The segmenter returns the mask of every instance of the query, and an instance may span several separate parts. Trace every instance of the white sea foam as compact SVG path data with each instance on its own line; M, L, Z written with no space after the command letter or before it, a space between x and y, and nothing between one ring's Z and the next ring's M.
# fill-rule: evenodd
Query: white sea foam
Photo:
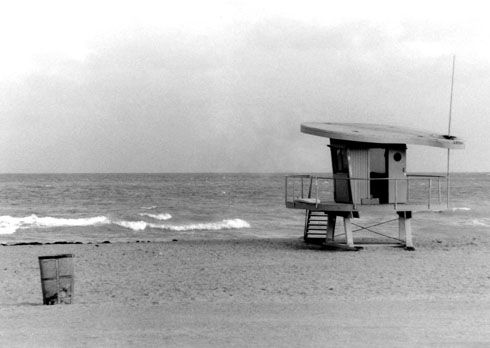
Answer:
M455 211L469 211L472 209L468 207L455 207L450 210Z
M0 235L3 234L12 234L16 232L20 225L20 222L15 220L17 218L14 218L10 216L0 216Z
M11 234L15 232L19 229L34 228L46 228L53 227L74 226L72 227L81 226L90 226L95 225L110 224L111 222L107 217L103 216L84 218L67 218L43 217L39 217L35 214L24 217L0 216L0 234Z
M205 230L212 230L235 229L250 228L250 224L246 221L239 219L225 219L220 222L208 223L199 223L183 225L154 224L149 224L149 226L153 228L160 229L175 231Z
M472 219L470 225L475 226L479 226L490 227L490 218L481 218L479 219Z
M147 223L144 221L116 221L114 223L120 226L130 229L134 231L140 231L144 230L148 227L148 223Z
M157 214L143 213L138 214L141 216L145 216L158 220L168 220L172 218L172 215L167 213Z
M136 231L142 231L148 228L160 229L174 231L207 230L238 229L251 227L249 223L240 219L227 219L220 222L202 223L196 223L179 225L150 223L143 221L132 221L122 220L112 221L108 218L104 216L100 216L84 218L59 218L47 216L48 217L39 217L35 214L24 217L0 216L0 234L14 234L18 229L39 228L62 227L75 227L92 226L113 224ZM158 214L158 219L163 220L171 218L170 214Z
M153 210L157 208L157 206L147 206L145 207L141 207L141 209L149 210Z
M141 231L147 228L162 229L162 230L177 231L205 230L212 230L235 229L250 228L250 224L244 220L238 219L227 219L220 222L203 223L199 223L178 225L166 224L148 223L144 221L119 221L114 223L118 225L130 229L134 231Z
M472 209L468 207L453 207L453 208L438 210L437 212L442 214L446 214L453 215L452 213L461 213L469 211L473 210Z

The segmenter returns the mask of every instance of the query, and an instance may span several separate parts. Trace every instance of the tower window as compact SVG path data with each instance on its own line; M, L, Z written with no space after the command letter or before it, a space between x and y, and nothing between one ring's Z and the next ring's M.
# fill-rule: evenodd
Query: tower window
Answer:
M348 166L347 151L344 149L337 148L332 152L334 156L333 161L333 167L334 173L348 173L349 171Z

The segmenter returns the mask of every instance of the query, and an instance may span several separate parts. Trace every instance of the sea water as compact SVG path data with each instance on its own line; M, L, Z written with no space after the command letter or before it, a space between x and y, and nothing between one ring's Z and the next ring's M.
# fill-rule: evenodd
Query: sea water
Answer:
M303 233L304 211L287 209L284 203L284 174L2 174L0 178L0 241L6 243L68 241L72 242L129 241L166 241L174 239L198 239L298 237ZM485 233L490 231L490 173L457 173L452 175L451 204L449 211L421 213L414 215L418 230L429 233L434 229L456 233L462 229ZM368 224L375 222L376 217L361 217L361 223Z

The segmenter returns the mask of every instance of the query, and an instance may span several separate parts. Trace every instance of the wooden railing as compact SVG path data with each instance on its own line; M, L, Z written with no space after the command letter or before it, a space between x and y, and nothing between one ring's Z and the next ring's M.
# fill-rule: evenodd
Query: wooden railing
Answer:
M368 182L367 186L373 181L388 181L394 183L393 198L389 204L394 204L396 209L397 204L412 204L425 205L430 209L433 204L439 205L449 203L442 197L447 197L448 182L446 176L418 174L409 174L404 178L341 178L332 176L310 175L289 175L285 177L285 203L292 202L302 199L309 199L318 205L321 202L334 202L334 186L336 181L348 181L351 185L357 182ZM407 186L406 193L406 197L397 197L398 193L398 186L402 184Z

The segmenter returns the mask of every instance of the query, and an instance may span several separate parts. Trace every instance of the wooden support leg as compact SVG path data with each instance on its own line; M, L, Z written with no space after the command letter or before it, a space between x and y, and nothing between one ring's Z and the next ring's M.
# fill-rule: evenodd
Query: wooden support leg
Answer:
M401 240L405 240L405 226L404 217L401 216L403 215L398 214L399 216L398 220L399 234L399 239Z
M411 218L405 218L405 237L406 243L405 245L406 249L413 250L414 250L413 242L412 239L411 222Z
M411 223L411 219L412 215L410 211L406 211L408 212L396 212L399 216L399 237L400 239L405 240L405 248L408 250L414 250L413 242L412 240Z
M336 220L336 215L329 214L328 217L327 228L326 241L333 241L334 239L335 230Z
M349 215L345 216L344 217L344 228L346 236L347 246L350 247L354 247L353 236L351 222L350 220L351 216Z

